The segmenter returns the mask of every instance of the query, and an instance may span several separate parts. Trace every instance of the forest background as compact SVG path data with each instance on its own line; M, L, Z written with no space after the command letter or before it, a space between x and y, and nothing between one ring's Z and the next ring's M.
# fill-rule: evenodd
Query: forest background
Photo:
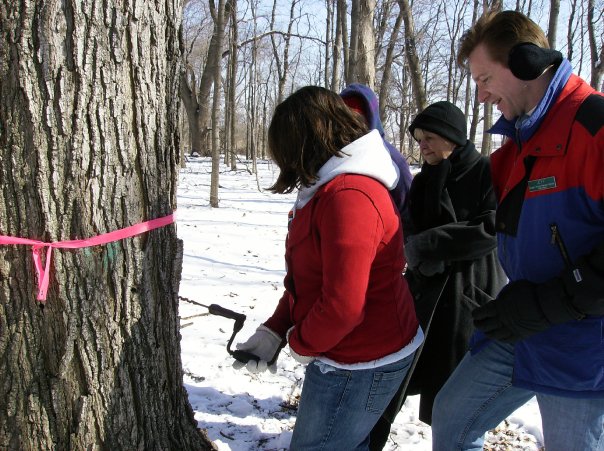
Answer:
M378 95L386 134L412 164L419 162L418 152L406 131L410 119L428 103L448 98L466 111L471 135L485 155L496 145L484 131L495 119L491 107L478 105L472 80L455 63L456 45L462 33L487 9L517 9L529 15L547 31L549 40L570 60L575 71L601 90L603 70L604 0L527 1L361 0L187 0L22 0L0 2L0 449L36 450L51 449L208 449L212 446L195 419L183 380L179 308L184 246L173 223L177 203L177 186L186 155L194 152L211 157L211 184L191 187L208 193L212 212L220 203L219 167L257 174L256 162L266 156L266 129L275 105L299 87L314 83L338 91L351 82L367 83Z
M470 137L487 156L499 138L483 133L497 118L490 105L481 106L478 101L475 86L467 72L456 65L457 44L462 34L487 9L511 9L523 12L539 24L547 33L550 46L559 50L571 61L574 71L598 89L602 89L602 75L604 71L604 2L600 0L449 1L445 0L287 0L225 0L219 1L187 0L185 4L183 22L187 71L181 83L181 95L186 114L182 118L188 150L206 156L223 154L226 163L234 166L238 154L252 160L266 156L266 132L273 108L294 90L305 85L320 85L339 92L348 84L356 82L366 84L375 90L380 102L380 113L388 138L407 158L410 164L420 163L420 153L406 130L413 117L430 103L441 100L452 101L464 111L468 120ZM215 191L211 202L217 202Z

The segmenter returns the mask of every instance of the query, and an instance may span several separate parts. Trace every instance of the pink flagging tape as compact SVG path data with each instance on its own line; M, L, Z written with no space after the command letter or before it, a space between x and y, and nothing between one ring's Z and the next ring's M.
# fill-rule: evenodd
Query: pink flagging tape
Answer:
M80 240L71 240L52 242L46 242L17 237L6 236L0 235L0 245L31 245L34 262L38 278L38 291L37 300L45 302L49 283L50 265L53 248L63 248L74 249L83 248L101 245L128 238L174 223L175 219L175 213L172 214L130 226L116 231L110 232L86 239ZM44 249L46 252L45 265L42 264L42 256Z

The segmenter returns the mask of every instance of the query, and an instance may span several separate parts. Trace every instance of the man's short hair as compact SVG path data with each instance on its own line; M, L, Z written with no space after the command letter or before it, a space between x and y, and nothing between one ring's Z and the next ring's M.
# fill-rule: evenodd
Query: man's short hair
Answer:
M543 48L549 48L549 44L546 36L542 29L533 21L522 13L514 11L492 11L484 13L471 28L465 31L461 38L457 58L458 65L467 69L467 61L469 56L478 45L484 44L489 54L493 60L507 67L509 52L514 46L520 43L531 43Z

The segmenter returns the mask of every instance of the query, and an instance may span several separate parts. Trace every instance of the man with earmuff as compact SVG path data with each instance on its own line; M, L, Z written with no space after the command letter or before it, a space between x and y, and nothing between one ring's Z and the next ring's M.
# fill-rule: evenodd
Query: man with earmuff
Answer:
M472 315L477 331L471 339L470 350L436 397L432 420L433 450L482 450L486 431L494 427L535 395L541 413L544 445L547 451L604 450L604 174L604 96L573 73L569 61L559 52L548 48L547 38L539 26L518 11L488 12L461 37L458 64L468 69L477 86L479 101L493 104L502 116L487 133L505 135L505 143L491 155L492 178L497 199L496 220L498 255L509 281L494 300L474 309Z

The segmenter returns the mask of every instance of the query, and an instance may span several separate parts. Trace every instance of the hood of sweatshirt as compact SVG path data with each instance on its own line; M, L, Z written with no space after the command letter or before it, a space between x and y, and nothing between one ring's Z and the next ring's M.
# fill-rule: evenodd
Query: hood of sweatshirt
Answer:
M299 190L294 209L298 209L304 207L320 187L342 174L353 174L369 176L380 182L389 190L395 187L399 178L399 170L392 160L378 130L373 130L346 146L341 150L343 157L332 156L318 171L318 180L312 185Z
M379 114L379 102L376 95L368 86L357 83L353 83L346 87L339 95L345 100L348 98L356 98L363 106L364 116L368 124L370 129L377 129L382 137L384 137L384 129Z

